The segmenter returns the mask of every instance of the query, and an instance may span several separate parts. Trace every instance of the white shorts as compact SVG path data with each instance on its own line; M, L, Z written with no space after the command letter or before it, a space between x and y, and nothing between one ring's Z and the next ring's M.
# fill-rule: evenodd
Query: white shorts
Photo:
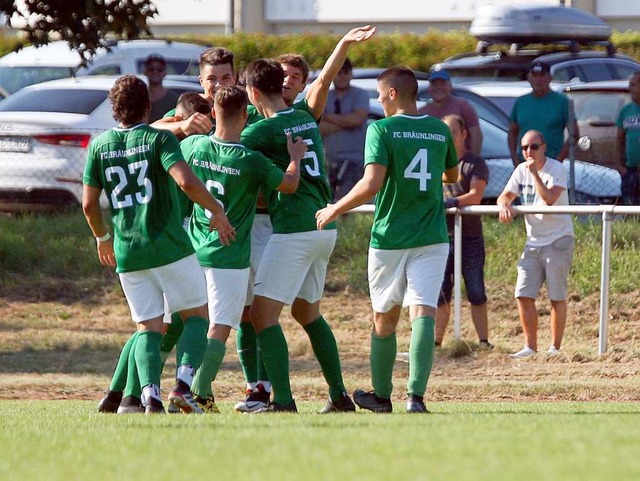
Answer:
M413 305L423 305L436 307L443 280L450 245L446 243L408 249L388 250L369 248L368 265L368 273L370 293L373 310L382 313L387 312L396 305L401 305L405 307Z
M224 325L229 326L234 329L238 329L244 306L246 297L246 287L249 277L249 268L241 269L223 269L207 267L202 267L206 279L208 295L208 308L210 325Z
M143 322L163 315L166 306L169 312L176 312L205 305L207 301L207 295L205 278L196 256L193 254L175 262L155 268L118 274L130 308L132 319L136 322Z
M255 294L285 303L290 305L297 298L301 298L310 303L314 303L322 298L328 262L336 241L337 231L333 230L314 231L286 234L272 234L267 245L256 275L254 290Z
M254 220L251 233L250 275L247 289L245 305L250 306L253 298L253 289L256 273L268 241L273 231L269 214L256 214Z

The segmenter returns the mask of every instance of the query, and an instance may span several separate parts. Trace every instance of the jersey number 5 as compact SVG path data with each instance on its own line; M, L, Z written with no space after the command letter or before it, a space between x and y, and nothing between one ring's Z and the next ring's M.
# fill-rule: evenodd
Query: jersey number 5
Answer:
M430 180L432 176L428 171L428 150L423 148L418 150L418 151L404 171L404 177L408 179L419 179L419 191L426 191L428 188L428 180Z
M145 159L144 160L128 164L128 174L122 166L112 166L105 169L105 176L108 181L115 181L117 182L111 193L111 203L114 209L119 209L133 206L134 195L129 194L121 195L124 190L132 179L130 178L136 174L135 181L139 189L135 193L135 200L138 205L145 204L151 201L153 193L151 181L146 176L148 163Z
M313 144L313 139L304 139L304 143L305 142L309 148L303 158L304 159L311 159L311 165L305 164L305 168L310 176L317 177L321 175L320 170L318 158L316 152L310 149Z
M205 185L208 191L213 194L214 189L220 196L224 195L225 190L223 185L219 182L214 180L208 180ZM212 214L209 210L205 210L205 215L207 219L211 218ZM225 210L224 204L218 198L214 199L219 203L221 207Z

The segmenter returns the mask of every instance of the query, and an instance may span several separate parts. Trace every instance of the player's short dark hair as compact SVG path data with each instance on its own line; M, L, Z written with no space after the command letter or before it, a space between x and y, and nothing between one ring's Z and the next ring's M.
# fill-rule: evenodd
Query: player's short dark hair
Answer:
M212 106L210 101L199 94L195 92L185 92L179 96L176 106L176 114L179 115L184 119L189 117L197 112L207 115L210 115Z
M445 123L448 119L458 124L458 126L461 132L467 131L467 127L465 119L460 115L458 114L449 114L444 116L441 120Z
M233 117L246 110L248 102L248 98L246 92L243 88L236 86L225 86L219 88L216 92L214 98L214 105L216 116L229 117Z
M272 59L259 59L250 63L245 70L244 77L247 87L251 87L255 88L265 95L282 95L282 88L284 80L284 72L280 63Z
M302 73L303 78L303 82L306 82L309 72L309 67L303 56L298 54L282 54L276 58L276 61L281 64L286 64L299 69Z
M418 83L414 73L410 68L402 66L398 66L387 69L378 76L377 81L395 89L399 96L402 97L413 100L417 98Z
M234 71L234 57L233 53L226 49L221 47L213 47L204 51L200 56L199 66L201 70L205 65L215 66L220 65L229 64Z
M135 75L125 75L117 79L108 96L112 106L113 118L125 125L130 125L142 121L150 108L150 104L148 90L146 83Z

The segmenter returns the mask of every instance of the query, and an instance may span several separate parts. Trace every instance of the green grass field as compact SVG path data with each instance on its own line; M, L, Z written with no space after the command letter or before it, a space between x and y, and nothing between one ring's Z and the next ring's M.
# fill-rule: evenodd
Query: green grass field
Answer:
M234 480L551 480L640 480L640 403L432 403L432 415L411 415L403 413L403 405L395 404L396 413L387 416L364 412L355 414L323 416L313 413L322 406L318 403L301 403L299 415L242 415L231 412L231 404L221 404L223 414L196 416L174 415L154 416L97 414L94 402L62 401L1 401L0 406L0 442L5 449L0 461L0 480L164 480L189 479Z

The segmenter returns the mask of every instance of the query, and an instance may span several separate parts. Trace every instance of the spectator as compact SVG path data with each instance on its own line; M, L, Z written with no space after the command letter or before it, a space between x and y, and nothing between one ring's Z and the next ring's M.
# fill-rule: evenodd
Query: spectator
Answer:
M178 98L178 94L172 90L164 88L163 81L166 75L166 60L159 54L155 53L149 55L146 59L144 65L144 73L148 80L149 96L151 104L151 109L149 115L148 122L151 123L161 118L169 110L175 107Z
M492 348L488 340L488 320L484 276L485 252L481 216L462 216L462 272L471 309L472 319L476 329L481 347ZM481 204L489 173L484 159L465 148L465 143L468 133L463 118L458 115L447 115L442 120L450 127L459 163L460 174L457 182L444 185L445 207L460 207ZM450 249L436 314L435 335L435 346L441 346L450 315L450 304L454 277L454 216L447 216Z
M479 123L478 116L473 106L467 101L452 95L452 89L450 77L448 73L445 69L438 68L430 70L429 77L429 92L431 96L431 100L425 106L420 109L420 112L442 119L445 115L455 114L460 115L464 120L467 127L468 135L464 145L466 149L476 154L480 154L483 138Z
M537 352L537 337L538 317L535 300L545 279L551 304L551 330L552 344L548 351L549 355L556 355L560 349L567 316L567 283L573 255L574 242L572 221L569 214L526 214L525 219L527 241L519 262L515 296L517 300L519 313L525 339L525 348L510 356L517 358L529 357ZM559 162L546 156L546 145L544 136L539 131L530 130L522 137L521 148L526 160L515 169L497 202L500 207L499 218L501 222L510 223L515 215L511 206L517 195L523 205L568 205L566 169Z
M632 101L624 106L621 111L617 120L620 161L622 168L622 202L627 205L640 205L640 176L638 170L640 166L640 71L633 73L629 80L629 89Z
M353 395L355 403L362 408L381 413L392 412L393 367L397 349L396 330L402 307L409 307L411 330L406 412L427 413L424 397L433 361L435 312L449 248L442 197L442 181L454 182L458 176L458 161L449 129L441 121L418 113L416 102L418 84L413 71L405 67L394 67L383 72L377 79L377 90L386 118L369 125L366 138L364 175L347 195L335 204L331 204L315 213L318 230L329 226L338 216L376 196L376 204L369 251L369 288L374 312L370 356L373 391L356 390Z
M320 131L323 137L330 184L334 196L334 200L338 200L348 192L362 176L363 168L364 144L366 125L369 109L369 98L367 93L363 90L350 85L352 74L352 64L347 57L333 82L334 88L329 91L326 104L320 125Z
M513 163L515 167L523 160L524 155L518 146L524 133L530 130L537 130L543 135L547 143L547 156L562 161L568 156L570 135L565 142L565 129L570 129L569 110L569 100L565 95L551 90L550 85L552 78L548 64L539 61L532 63L528 75L528 79L533 91L518 98L515 103L511 113L508 137L508 143ZM572 126L574 133L573 138L577 139L579 135L577 124L574 119Z

